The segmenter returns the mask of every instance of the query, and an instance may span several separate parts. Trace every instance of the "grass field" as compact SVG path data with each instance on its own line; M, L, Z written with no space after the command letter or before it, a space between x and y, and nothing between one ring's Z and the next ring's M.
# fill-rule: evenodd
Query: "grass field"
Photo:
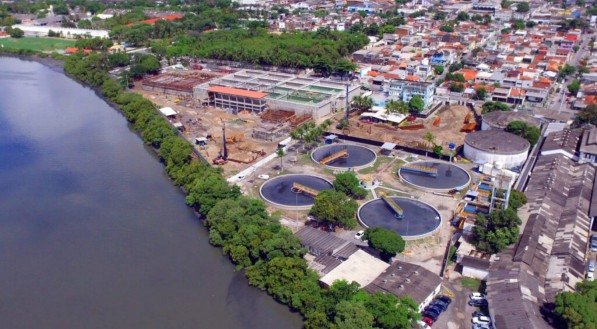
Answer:
M30 37L20 38L21 39L6 38L0 39L0 47L2 47L19 50L20 49L26 50L45 51L49 51L63 49L70 46L73 46L75 42L74 40L68 40L56 38L46 38Z

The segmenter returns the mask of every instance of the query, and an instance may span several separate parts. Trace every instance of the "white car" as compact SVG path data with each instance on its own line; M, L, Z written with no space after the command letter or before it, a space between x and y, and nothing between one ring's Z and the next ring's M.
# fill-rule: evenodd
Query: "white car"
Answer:
M587 272L586 277L586 279L590 281L594 280L594 272Z
M263 180L267 180L271 177L270 176L266 174L265 174L258 175L258 178Z
M487 325L491 324L491 320L489 317L485 316L477 316L479 317L474 317L472 318L472 322L475 324L487 324Z
M358 240L362 240L363 237L365 232L362 230L360 231L359 231L355 234L354 238Z
M475 292L471 293L470 296L469 296L471 300L484 300L485 298L486 297L482 294L478 292Z

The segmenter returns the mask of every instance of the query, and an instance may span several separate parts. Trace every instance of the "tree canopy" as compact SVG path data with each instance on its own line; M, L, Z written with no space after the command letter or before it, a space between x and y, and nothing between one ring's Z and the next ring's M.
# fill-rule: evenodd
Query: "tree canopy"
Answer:
M310 32L284 33L280 35L272 35L264 29L250 30L232 29L234 30L220 30L202 34L198 36L180 36L172 46L168 47L166 54L171 57L178 56L189 56L222 60L228 60L253 64L281 66L295 68L312 68L324 75L335 73L343 74L356 69L355 65L349 61L345 57L367 44L368 40L365 35L325 30Z
M405 247L405 242L401 236L397 233L391 230L383 228L377 227L379 228L369 228L365 230L364 239L368 241L369 246L380 252L382 254L383 258L389 260L397 254L403 251Z
M407 114L409 111L409 105L403 102L404 101L390 99L388 100L387 100L385 108L387 109L389 113L394 113Z
M582 124L589 123L595 125L597 125L597 106L596 104L592 104L581 110L577 115L575 120L577 124Z
M497 102L489 101L490 102L485 102L482 106L482 113L484 114L496 111L511 111L510 107L506 104L501 102Z
M354 172L350 171L345 171L335 175L335 179L333 185L335 190L343 193L354 198L360 199L364 198L367 194L366 190L360 186L360 183Z
M421 96L417 95L416 95L412 97L409 102L409 106L411 110L418 113L423 111L425 107L425 103Z
M322 190L315 198L314 206L311 209L310 214L316 217L319 221L327 223L331 225L337 225L345 227L349 229L356 227L355 214L359 205L355 201L343 193L335 190Z
M567 328L577 328L581 329L588 328L597 328L597 281L584 281L577 284L576 288L576 292L562 292L555 296L555 314L558 315Z
M493 253L497 253L517 241L519 232L519 227L521 221L515 210L510 208L502 210L497 210L486 216L482 214L478 215L473 229L474 237L473 242L478 250Z
M509 132L524 138L531 144L531 146L535 145L540 137L541 133L539 128L533 125L530 125L523 121L512 121L506 127L505 131Z

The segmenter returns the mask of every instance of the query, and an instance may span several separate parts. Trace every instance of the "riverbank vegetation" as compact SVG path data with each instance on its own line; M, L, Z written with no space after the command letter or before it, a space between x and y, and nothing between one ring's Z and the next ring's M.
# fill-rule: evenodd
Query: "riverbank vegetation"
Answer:
M209 230L210 242L223 250L239 270L244 270L250 284L266 291L276 299L304 315L306 329L347 328L382 328L403 329L410 328L414 320L418 319L417 306L410 297L398 298L393 295L380 293L369 294L359 289L358 284L341 281L335 283L328 289L320 287L318 274L309 268L304 257L305 250L296 237L286 228L280 225L278 218L269 214L263 201L242 196L238 187L228 185L220 170L210 166L195 156L191 145L181 137L158 112L154 104L138 94L124 91L119 83L113 80L106 72L113 67L106 54L96 53L88 56L76 55L68 57L65 61L65 71L75 79L94 87L120 110L146 143L154 147L172 180L187 193L186 202L200 214Z

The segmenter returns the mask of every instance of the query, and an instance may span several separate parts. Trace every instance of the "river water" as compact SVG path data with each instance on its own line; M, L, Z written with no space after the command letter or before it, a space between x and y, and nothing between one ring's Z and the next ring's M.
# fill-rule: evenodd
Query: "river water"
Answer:
M11 58L0 58L0 328L128 328L301 328L301 319L265 294L249 286L241 273L236 272L220 250L209 245L207 233L184 202L184 195L171 184L155 156L129 128L124 118L91 91L61 74L38 63Z

